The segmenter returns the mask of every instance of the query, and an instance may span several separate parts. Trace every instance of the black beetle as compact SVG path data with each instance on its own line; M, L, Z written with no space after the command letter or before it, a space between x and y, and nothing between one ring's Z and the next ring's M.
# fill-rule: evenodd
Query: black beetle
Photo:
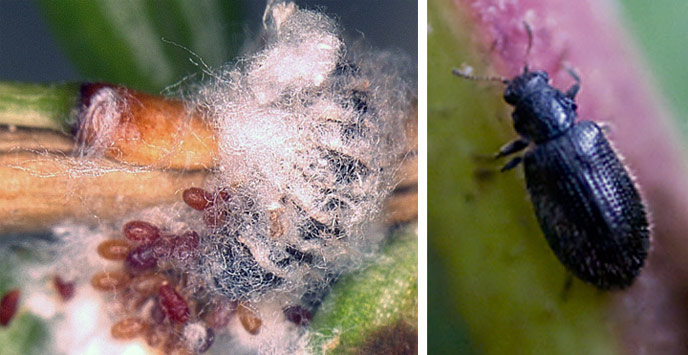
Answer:
M540 226L552 250L567 269L579 278L601 289L622 289L631 285L643 266L650 246L648 221L642 199L631 177L597 124L590 121L574 122L577 107L574 99L580 87L580 80L573 71L569 71L576 81L565 93L551 86L546 71L529 71L527 65L521 74L510 80L499 78L481 78L469 75L455 69L453 73L464 78L498 80L507 85L504 94L504 100L515 108L512 114L514 128L521 137L502 147L496 156L501 157L516 153L532 145L523 156L514 158L503 167L502 171L510 170L523 161L527 188Z

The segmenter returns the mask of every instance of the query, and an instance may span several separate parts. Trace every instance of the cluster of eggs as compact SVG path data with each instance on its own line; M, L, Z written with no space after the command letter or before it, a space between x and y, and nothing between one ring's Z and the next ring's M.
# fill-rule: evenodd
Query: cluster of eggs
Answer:
M159 227L145 221L135 220L124 224L122 237L105 240L98 245L97 252L104 259L122 262L121 267L95 273L91 279L91 286L100 291L110 293L120 309L119 317L111 327L111 335L117 339L132 339L143 336L148 345L168 353L202 353L208 350L214 341L216 333L223 330L228 324L232 317L238 317L245 331L253 335L259 334L262 323L260 315L250 303L236 300L208 291L202 280L185 271L185 267L198 262L200 235L194 231L187 231L178 235L165 234ZM199 211L204 211L204 220L208 226L215 226L221 218L212 208L215 198L228 199L226 190L212 193L199 188L189 188L183 192L183 199L188 206ZM283 308L286 319L299 325L307 326L312 316L309 311L298 305Z

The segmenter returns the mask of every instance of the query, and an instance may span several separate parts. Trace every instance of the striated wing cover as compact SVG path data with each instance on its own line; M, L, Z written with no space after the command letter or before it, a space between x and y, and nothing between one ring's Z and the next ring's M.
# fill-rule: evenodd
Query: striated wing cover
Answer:
M525 154L524 161L526 181L538 221L552 249L560 260L570 271L583 280L604 289L629 287L643 265L649 248L649 226L640 196L632 180L601 131L595 123L587 121L575 125L563 135L537 146Z

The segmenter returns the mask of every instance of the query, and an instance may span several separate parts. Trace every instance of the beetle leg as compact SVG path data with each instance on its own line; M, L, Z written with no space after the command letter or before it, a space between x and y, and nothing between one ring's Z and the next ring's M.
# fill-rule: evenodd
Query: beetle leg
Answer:
M577 84L573 84L566 92L565 95L571 99L574 99L580 88L580 84L576 83Z
M571 75L576 82L576 83L571 86L566 92L565 95L571 99L573 100L580 89L580 85L581 81L579 76L577 74L572 68L568 67L566 67L566 71Z
M526 148L529 144L528 140L521 138L512 141L506 144L500 148L498 153L495 154L495 159L503 157L520 151Z
M510 170L514 168L522 162L522 158L521 156L517 156L509 161L505 166L500 169L500 172L504 172Z

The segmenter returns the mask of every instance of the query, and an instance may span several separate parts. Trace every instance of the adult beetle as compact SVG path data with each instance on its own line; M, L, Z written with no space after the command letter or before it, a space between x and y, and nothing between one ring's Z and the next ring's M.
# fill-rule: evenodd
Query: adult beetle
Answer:
M580 78L571 71L576 83L564 93L550 85L547 73L543 71L532 71L526 66L521 74L512 79L475 77L456 69L452 73L463 78L497 80L505 83L504 100L514 108L512 115L514 128L520 137L502 147L495 157L504 157L528 148L523 156L514 157L501 169L506 172L523 162L527 187L538 222L552 250L566 268L580 279L601 289L622 289L630 286L641 270L649 250L649 224L642 199L631 177L597 124L591 121L573 122L577 116L575 98L580 86Z

